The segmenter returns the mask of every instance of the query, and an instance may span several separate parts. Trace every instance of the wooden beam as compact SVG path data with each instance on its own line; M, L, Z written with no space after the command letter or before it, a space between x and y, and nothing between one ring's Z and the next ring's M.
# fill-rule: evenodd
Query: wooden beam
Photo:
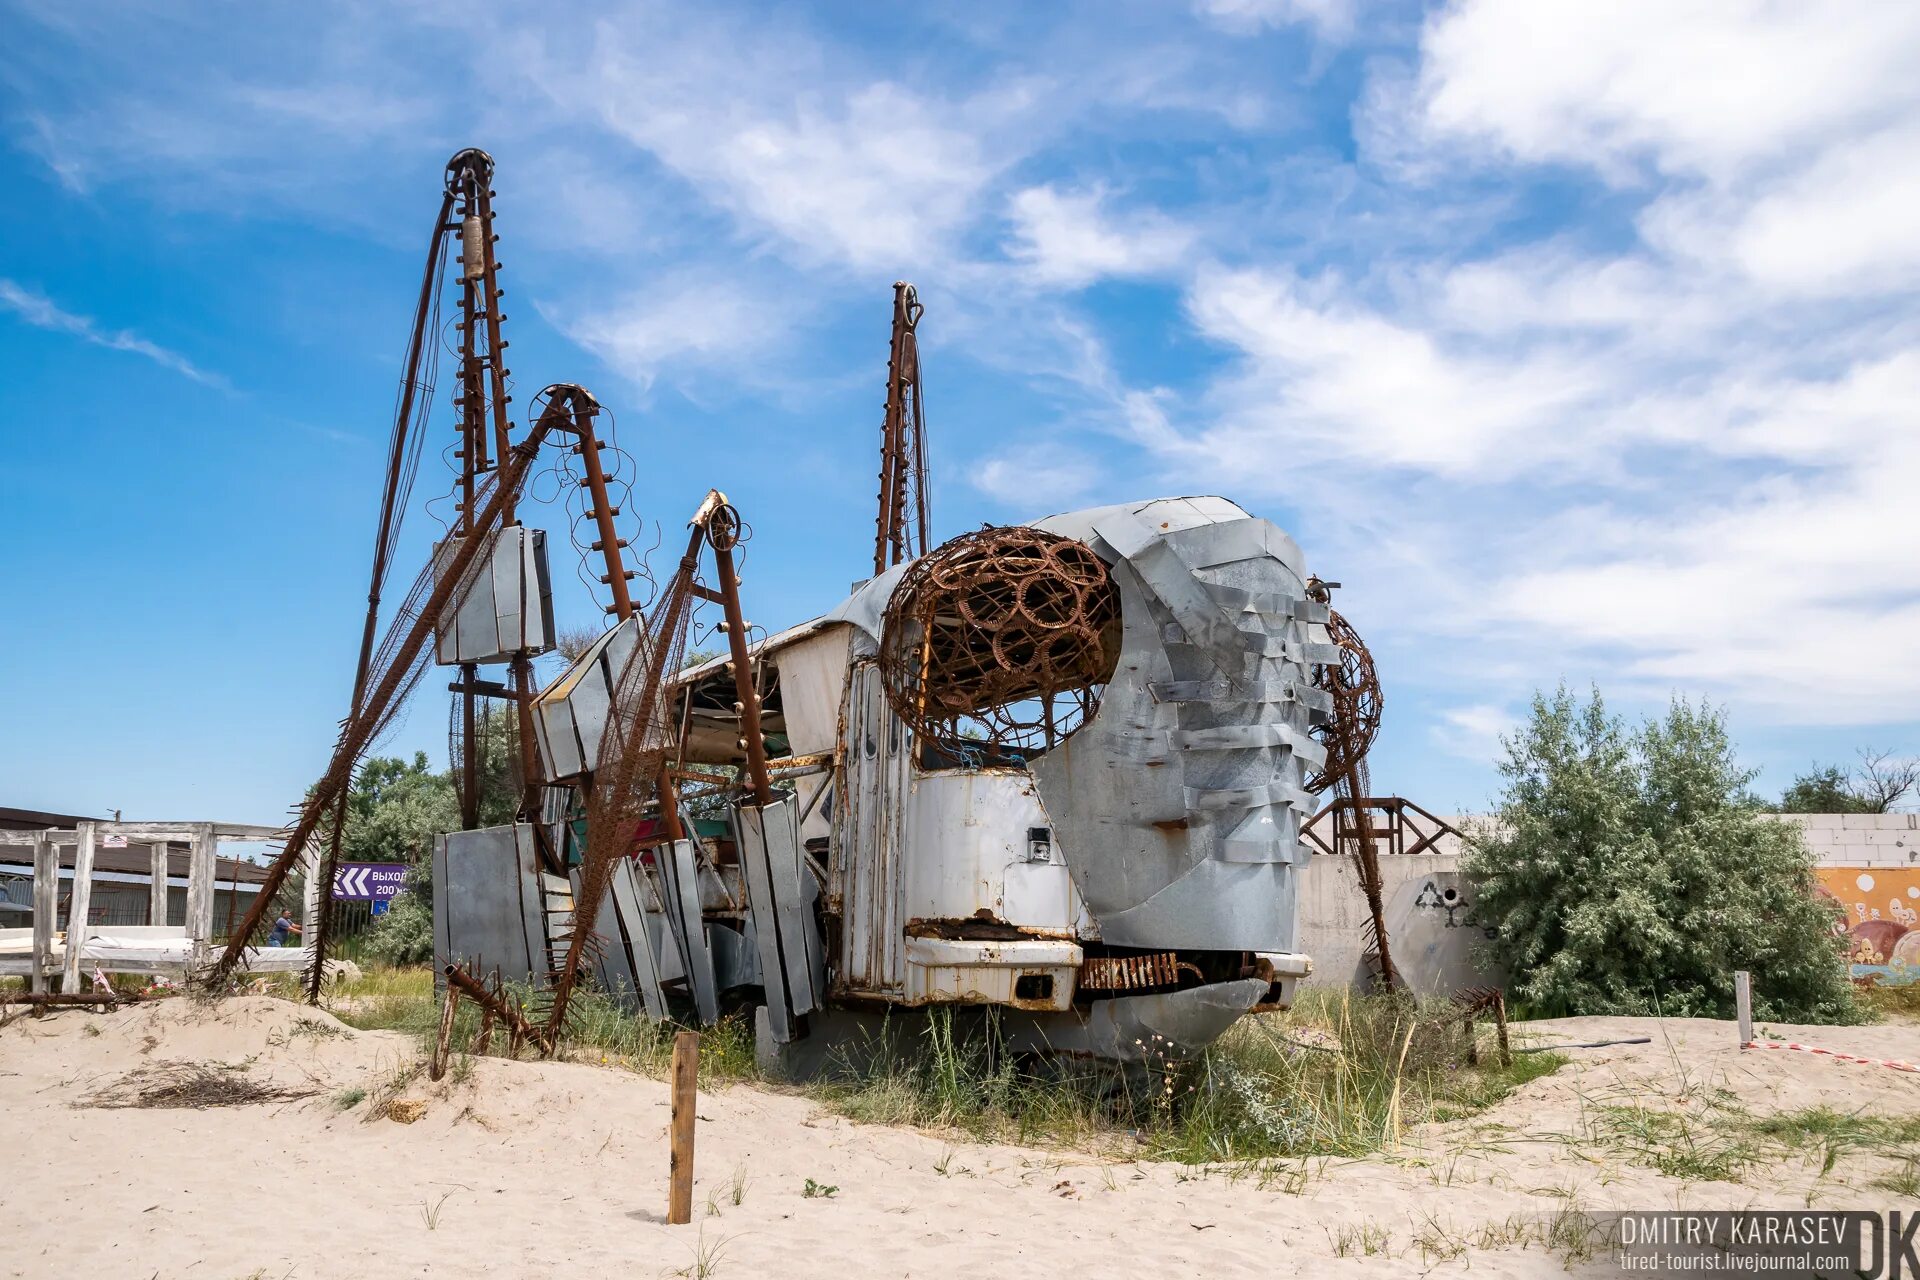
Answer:
M166 843L157 841L150 845L150 883L149 926L163 926L168 923L169 905L169 849Z
M48 972L51 967L52 937L57 909L58 859L54 844L41 833L34 846L33 915L33 935L31 965L31 992L44 995L48 990Z
M200 948L211 941L213 920L215 871L217 847L212 823L196 824L191 847L185 922L188 937Z
M77 826L78 842L70 898L63 971L63 992L72 993L82 990L82 953L89 926L91 887L97 840L95 822L83 820Z

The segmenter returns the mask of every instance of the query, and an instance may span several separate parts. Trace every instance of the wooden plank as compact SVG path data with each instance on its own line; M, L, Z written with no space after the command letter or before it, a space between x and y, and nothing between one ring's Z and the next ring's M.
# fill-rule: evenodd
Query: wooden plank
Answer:
M91 888L97 840L96 827L92 821L83 820L77 826L77 850L70 898L63 973L63 990L70 993L82 990L82 954L89 925Z
M210 823L196 825L191 844L185 918L186 933L193 945L192 965L197 970L211 941L213 920L215 859L217 855L217 845Z
M164 842L157 841L150 845L150 886L149 925L154 926L164 926L168 924L169 891L169 846Z
M33 940L30 960L32 993L45 993L49 989L48 974L51 967L52 938L57 910L58 860L55 846L45 833L41 833L34 846L33 913Z
M670 1190L667 1222L671 1225L690 1223L694 1177L695 1126L697 1104L697 1079L700 1033L688 1031L677 1033L674 1043L671 1076Z

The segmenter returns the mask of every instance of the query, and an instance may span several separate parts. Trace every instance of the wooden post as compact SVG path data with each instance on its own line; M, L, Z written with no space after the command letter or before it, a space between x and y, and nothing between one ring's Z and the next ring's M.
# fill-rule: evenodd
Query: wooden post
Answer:
M164 926L168 924L169 910L169 886L170 866L168 842L161 840L150 845L150 887L149 926Z
M1751 1005L1751 988L1750 973L1746 971L1736 971L1734 975L1739 1046L1743 1049L1753 1042L1753 1035Z
M1512 1055L1510 1045L1506 1012L1503 992L1496 991L1494 995L1493 1009L1496 1022L1498 1047L1502 1067L1512 1066Z
M696 1088L700 1038L699 1032L679 1032L675 1037L671 1076L670 1193L667 1223L684 1224L691 1222L695 1139Z
M53 934L58 901L57 893L59 860L49 832L37 832L34 839L33 926L30 990L35 994L47 994Z
M320 913L322 909L322 894L331 894L331 885L321 885L320 876L322 860L318 841L310 844L303 860L306 872L302 907L302 924L301 943L305 964L310 968L313 962L318 938Z
M199 969L206 956L212 935L215 861L217 850L217 841L211 823L195 823L192 828L192 834L185 916L186 933L190 943L189 975Z
M81 820L76 827L76 853L73 885L70 896L63 969L63 992L74 993L82 990L82 954L89 924L91 886L97 839L96 824L89 820Z
M460 995L458 988L449 983L442 1005L440 1024L435 1046L429 1065L429 1079L436 1082L445 1076L449 1063L452 1038Z

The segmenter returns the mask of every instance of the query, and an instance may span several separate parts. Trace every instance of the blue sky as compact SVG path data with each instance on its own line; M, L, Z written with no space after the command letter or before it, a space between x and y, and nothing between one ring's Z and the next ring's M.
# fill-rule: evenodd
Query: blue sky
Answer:
M3 803L60 810L274 821L322 768L348 690L394 384L445 159L466 144L492 151L517 408L548 381L581 381L612 409L635 469L631 514L676 530L711 484L729 492L756 528L745 576L749 616L778 627L830 606L868 562L891 282L920 286L937 535L1102 502L1184 492L1223 492L1292 532L1379 656L1389 705L1374 781L1440 812L1485 807L1498 739L1536 687L1594 682L1629 712L1683 693L1722 702L1763 789L1860 744L1920 748L1920 429L1920 235L1920 7L1478 0L1423 6L1336 0L1217 0L1157 5L776 6L378 2L320 4L0 2L0 407L6 438ZM388 747L444 753L445 700L430 681ZM555 565L563 622L597 617L559 538ZM396 578L421 562L433 522L416 515ZM430 452L418 493L438 492L449 474ZM452 441L444 387L429 451Z

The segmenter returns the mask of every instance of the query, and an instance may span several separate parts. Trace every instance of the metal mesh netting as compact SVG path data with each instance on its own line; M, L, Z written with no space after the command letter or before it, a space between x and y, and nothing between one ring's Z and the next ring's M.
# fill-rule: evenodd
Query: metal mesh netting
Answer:
M1032 528L1003 526L961 536L912 563L897 585L885 613L879 658L886 692L895 714L924 742L965 759L988 746L1017 753L1050 749L1091 716L1116 663L1120 645L1120 605L1107 565L1082 542Z
M1311 732L1326 750L1326 763L1319 772L1309 771L1304 787L1317 795L1353 769L1360 767L1378 734L1381 722L1382 694L1372 655L1352 627L1338 611L1330 611L1327 627L1330 642L1340 647L1340 663L1317 665L1313 672L1313 685L1329 694L1333 703L1333 716L1324 724L1314 726Z
M329 766L301 804L290 835L270 868L250 910L209 975L212 984L222 984L245 959L245 951L305 849L318 837L329 837L334 808L369 746L388 728L424 674L431 654L430 641L436 620L467 597L489 561L480 552L487 538L466 539L451 555L430 560L399 607L373 657L361 696L342 725ZM476 492L477 526L491 530L524 481L535 442L517 447L507 466L487 476ZM327 907L331 856L322 856L320 872L323 912ZM323 949L315 945L316 968L307 976L310 993L317 994ZM320 847L326 851L333 846L329 838Z
M556 1042L581 971L597 959L595 924L618 860L634 850L644 811L660 796L659 784L676 735L664 678L681 667L697 563L690 552L643 624L640 638L618 676L592 779L587 812L587 841L574 900L573 922L561 966L551 980L545 1032L549 1044Z

